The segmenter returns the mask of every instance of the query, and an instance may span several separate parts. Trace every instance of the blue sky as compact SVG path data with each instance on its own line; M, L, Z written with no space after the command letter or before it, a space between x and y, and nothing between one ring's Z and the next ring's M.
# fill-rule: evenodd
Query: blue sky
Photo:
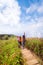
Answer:
M25 32L27 37L43 37L43 0L0 0L0 34L12 34L19 35L23 35L24 31Z

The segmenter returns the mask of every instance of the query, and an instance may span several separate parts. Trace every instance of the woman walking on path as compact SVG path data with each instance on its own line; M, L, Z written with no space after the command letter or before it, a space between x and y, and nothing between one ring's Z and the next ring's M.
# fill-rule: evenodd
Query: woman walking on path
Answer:
M21 36L18 36L18 42L21 47Z

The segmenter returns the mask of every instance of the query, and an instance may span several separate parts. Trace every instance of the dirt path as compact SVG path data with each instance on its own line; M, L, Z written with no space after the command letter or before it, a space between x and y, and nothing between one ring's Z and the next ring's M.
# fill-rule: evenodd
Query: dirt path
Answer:
M26 65L40 65L39 61L38 63L38 58L29 50L25 48L23 49L22 47L21 50L23 57L26 61Z

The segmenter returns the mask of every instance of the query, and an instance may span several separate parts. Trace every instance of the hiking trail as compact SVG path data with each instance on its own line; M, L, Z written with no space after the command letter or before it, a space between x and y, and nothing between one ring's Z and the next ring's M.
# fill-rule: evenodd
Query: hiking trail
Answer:
M24 48L21 48L21 52L23 57L26 61L26 63L25 61L26 65L41 65L38 60L37 56L29 50L26 48L22 49Z

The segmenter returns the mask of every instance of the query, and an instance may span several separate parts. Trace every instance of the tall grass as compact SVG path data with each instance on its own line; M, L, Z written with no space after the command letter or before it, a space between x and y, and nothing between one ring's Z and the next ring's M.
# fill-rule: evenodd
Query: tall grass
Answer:
M9 40L0 40L0 65L23 65L22 62L22 58L20 48L18 47L18 43L16 39L14 38L15 39L10 38Z
M28 38L26 41L26 45L25 46L29 49L31 50L36 54L43 60L43 38Z

